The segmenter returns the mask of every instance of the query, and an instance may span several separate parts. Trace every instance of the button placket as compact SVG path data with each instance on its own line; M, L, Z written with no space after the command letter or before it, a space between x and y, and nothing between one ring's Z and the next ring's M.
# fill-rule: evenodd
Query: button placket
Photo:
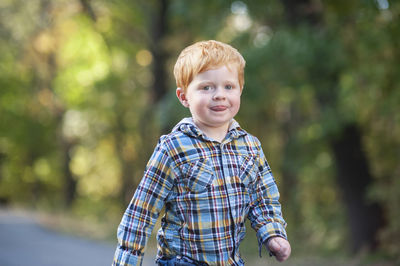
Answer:
M224 172L227 171L224 166L225 165L224 148L225 145L222 142L219 146L221 168L223 176L225 189L226 190L225 192L227 196L229 211L230 209L229 214L231 221L232 239L231 237L232 243L232 245L235 246L236 240L236 236L235 232L236 230L235 221L236 211L233 209L235 204L235 199L229 195L229 188L232 188L232 185L230 181L230 177L229 172ZM232 256L234 253L234 251L232 251Z

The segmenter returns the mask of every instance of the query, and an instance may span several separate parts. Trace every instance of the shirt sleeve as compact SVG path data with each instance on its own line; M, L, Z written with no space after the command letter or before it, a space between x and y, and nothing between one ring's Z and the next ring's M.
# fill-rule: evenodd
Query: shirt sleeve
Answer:
M248 216L252 226L256 231L259 244L259 250L261 256L261 249L264 243L270 238L275 236L279 236L287 239L286 230L285 231L286 223L282 217L281 206L279 199L280 195L276 183L262 149L260 147L259 167L255 192L251 196L252 202Z
M113 265L117 266L122 265L141 265L144 253L144 249L150 236L155 223L173 186L171 166L171 159L166 150L162 148L161 140L154 151L147 165L142 179L130 203L123 216L117 232L118 241L118 245L114 256Z

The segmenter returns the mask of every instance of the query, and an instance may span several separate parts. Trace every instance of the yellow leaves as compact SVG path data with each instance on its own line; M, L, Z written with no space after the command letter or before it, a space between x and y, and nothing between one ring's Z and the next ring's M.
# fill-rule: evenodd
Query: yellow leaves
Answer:
M35 162L33 166L33 170L36 176L42 181L52 183L50 179L54 179L52 175L51 176L52 168L51 170L52 167L50 163L47 159L43 158L41 158L36 161Z
M135 159L136 159L135 156L136 155L135 150L135 142L133 138L128 136L127 135L126 141L124 147L123 145L122 155L126 161L131 161Z
M94 84L95 82L104 78L108 75L109 71L109 66L106 62L102 61L97 61L99 62L94 62L92 66L89 68L85 70L80 71L76 76L76 79L80 85L85 86L90 86Z
M53 100L53 96L50 90L48 89L41 89L37 94L37 98L39 102L42 106L49 107L53 106L52 105Z
M139 65L144 67L150 65L153 59L152 54L151 55L150 51L143 49L145 50L140 50L136 55L136 60Z
M114 48L112 52L112 59L111 57L112 63L112 67L113 71L119 74L122 74L127 70L128 66L128 56L124 51L120 49Z
M86 100L96 82L103 80L109 75L111 67L111 61L108 48L104 40L100 34L93 29L93 25L83 18L76 17L67 20L59 24L56 31L59 37L60 44L57 51L57 63L59 68L57 76L55 80L55 88L57 93L68 103L74 105L80 104Z
M56 41L53 36L50 32L44 31L39 34L33 42L34 49L41 53L46 54L48 54L52 52L56 47Z
M121 171L119 163L112 142L108 140L101 141L93 150L87 147L79 146L72 154L71 168L73 173L78 177L78 193L84 197L101 198L109 196L116 196L119 192L121 183L120 179Z

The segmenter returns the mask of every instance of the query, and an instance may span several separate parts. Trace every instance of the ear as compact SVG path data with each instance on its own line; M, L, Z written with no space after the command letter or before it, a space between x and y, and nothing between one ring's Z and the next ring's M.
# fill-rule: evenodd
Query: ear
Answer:
M179 100L183 106L188 107L189 107L189 104L185 93L183 89L178 87L176 90L176 95Z

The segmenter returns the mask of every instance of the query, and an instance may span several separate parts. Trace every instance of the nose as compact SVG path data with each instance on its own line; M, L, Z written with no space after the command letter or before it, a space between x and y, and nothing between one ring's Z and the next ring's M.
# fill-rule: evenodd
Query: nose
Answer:
M215 90L215 92L213 96L213 100L224 100L226 96L225 93L224 89L219 87Z

